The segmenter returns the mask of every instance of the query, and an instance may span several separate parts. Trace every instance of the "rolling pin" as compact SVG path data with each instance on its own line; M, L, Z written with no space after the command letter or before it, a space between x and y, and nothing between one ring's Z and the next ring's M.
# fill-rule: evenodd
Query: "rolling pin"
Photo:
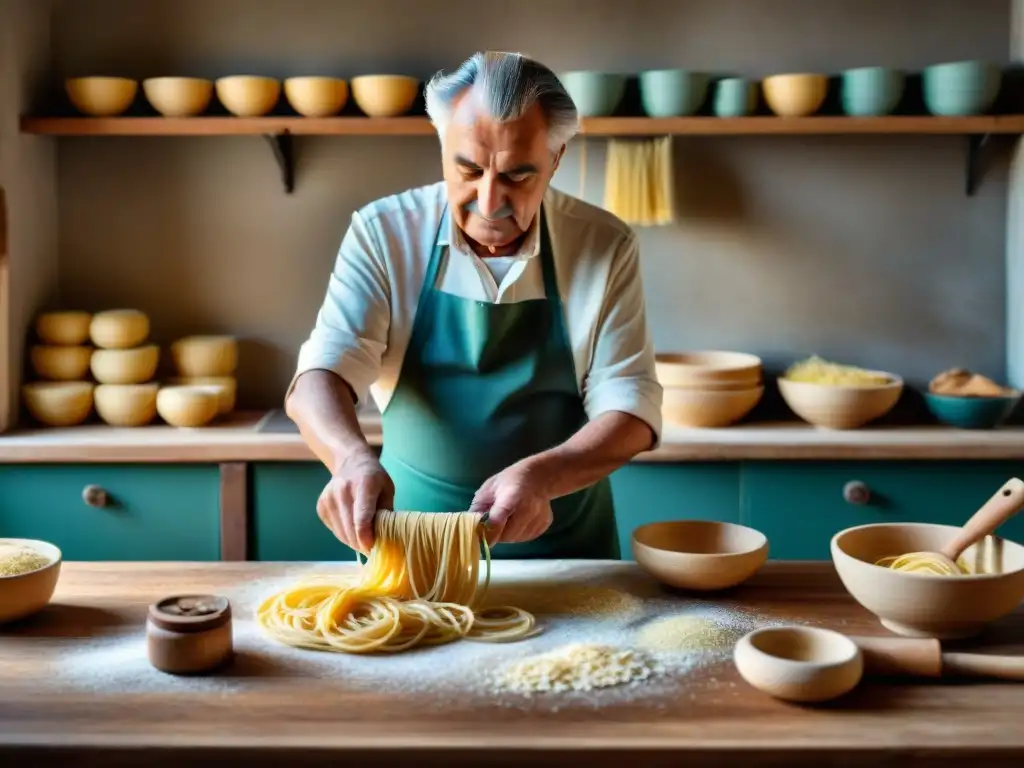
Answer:
M880 676L903 676L937 678L945 677L991 678L1024 682L1024 656L993 655L978 653L944 651L939 640L930 638L850 637L862 651L865 675Z

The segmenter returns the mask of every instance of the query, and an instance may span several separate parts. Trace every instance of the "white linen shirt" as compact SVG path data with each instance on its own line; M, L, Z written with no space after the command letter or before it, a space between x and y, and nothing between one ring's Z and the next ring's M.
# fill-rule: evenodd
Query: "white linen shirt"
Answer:
M313 368L334 371L350 385L361 403L369 392L383 414L395 389L412 332L419 296L436 240L450 248L439 270L436 287L444 292L480 302L509 303L545 297L536 217L520 254L498 285L484 261L468 248L446 210L446 190L442 182L379 199L356 211L342 242L315 326L300 350L295 378ZM623 411L649 424L660 443L662 389L655 376L653 343L647 326L636 233L608 212L549 187L543 203L578 386L589 420L607 411Z

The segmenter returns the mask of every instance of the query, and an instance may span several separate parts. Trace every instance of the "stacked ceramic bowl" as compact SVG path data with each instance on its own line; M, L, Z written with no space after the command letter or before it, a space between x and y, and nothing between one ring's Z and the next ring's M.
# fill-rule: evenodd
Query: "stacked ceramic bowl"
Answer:
M37 380L24 384L21 391L23 400L28 411L35 420L48 426L63 427L78 425L87 419L93 408L94 386L88 375L94 350L88 343L92 316L89 312L69 311L42 312L36 319L35 329L38 342L31 347L29 356L32 370Z
M760 400L764 393L762 362L758 357L747 353L711 350L656 355L656 374L664 389L663 415L666 422L683 427L719 427L731 424L746 416Z
M236 371L238 359L237 341L234 337L222 335L195 335L178 339L171 346L171 357L178 375L158 392L157 407L162 418L170 424L180 427L205 427L219 415L230 413L235 407L237 387Z
M101 419L109 425L123 427L144 426L154 420L156 413L155 405L158 386L154 380L160 357L159 345L147 343L150 332L150 322L147 314L135 309L117 309L96 313L90 325L90 336L97 349L91 360L92 375L99 383L95 392L96 410Z

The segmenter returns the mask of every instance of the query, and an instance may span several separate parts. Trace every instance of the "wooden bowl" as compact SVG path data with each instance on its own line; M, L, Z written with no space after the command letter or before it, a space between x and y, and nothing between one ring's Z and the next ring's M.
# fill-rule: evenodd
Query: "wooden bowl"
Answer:
M664 387L662 412L665 421L676 426L709 428L724 427L741 419L753 409L763 396L764 387L759 385L742 389L707 389Z
M284 83L284 92L289 103L296 112L307 117L326 117L338 114L347 103L349 92L347 81L341 78L305 76L288 78Z
M760 628L749 633L738 641L734 650L734 662L742 678L752 686L776 698L793 702L814 703L831 700L850 692L861 680L864 667L863 656L855 642L840 633L826 629L800 626Z
M775 114L782 117L799 117L812 115L820 109L824 102L828 91L828 77L823 74L800 73L798 74L782 74L769 77L763 81L763 89L766 102Z
M207 377L199 376L197 377L175 377L168 380L167 384L173 386L200 386L210 388L217 393L219 404L219 414L229 413L235 409L237 394L237 379L233 376L213 376Z
M59 578L62 562L62 550L47 542L30 539L8 538L0 538L0 549L7 547L29 548L50 559L50 563L38 569L13 576L0 576L0 623L5 623L25 618L44 608L49 602L55 590Z
M67 381L65 382L32 382L23 385L21 390L23 400L29 413L38 421L49 426L60 427L75 426L85 421L92 411L93 403L94 383L86 381Z
M145 96L154 109L165 117L187 117L201 114L206 111L213 95L213 82L207 79L186 77L157 77L144 80L142 85Z
M96 387L94 394L94 402L97 413L102 420L109 425L123 427L135 427L147 425L153 421L156 415L156 399L159 386L155 383L145 383L141 384L103 384Z
M373 117L393 117L405 114L410 110L419 92L420 81L416 78L399 75L365 75L352 78L351 83L352 96L359 108L367 115Z
M874 371L891 379L887 384L859 386L848 386L795 381L780 377L777 384L782 398L793 412L806 421L818 427L828 429L852 429L860 427L889 413L899 400L904 386L902 378L893 374Z
M97 313L91 318L89 333L92 342L98 347L106 349L120 349L134 347L143 343L148 337L150 329L149 317L144 313L134 309L115 309Z
M632 537L632 552L639 565L662 583L672 587L701 591L720 590L738 585L754 575L767 560L769 547L766 537L759 531L734 523L694 520L649 523L636 529Z
M211 387L195 386L166 386L160 388L157 393L156 405L158 413L167 423L177 427L190 428L206 426L217 416L219 408L219 396Z
M73 106L83 114L99 117L108 117L120 115L130 107L135 98L138 88L138 82L129 78L93 76L94 77L69 78L65 80L65 90Z
M218 78L215 83L215 89L219 100L228 111L237 117L257 117L266 115L274 109L280 97L281 85L277 79L267 77L243 75Z
M656 355L655 362L656 374L659 381L664 387L677 387L734 384L752 387L762 383L762 361L758 356L740 352L707 350L677 353L660 353Z
M33 370L41 379L55 381L72 381L83 380L87 377L90 367L90 362L94 349L89 346L72 346L34 345L30 351L30 359Z
M102 384L122 385L139 384L149 381L154 377L159 361L160 347L154 344L126 349L98 349L92 355L90 368L95 379Z
M238 358L237 342L234 337L223 335L195 335L176 340L171 346L171 355L176 369L180 376L191 377L220 377L232 375L236 370Z
M1024 546L998 537L988 537L965 551L964 558L978 574L952 577L898 571L873 564L884 557L919 551L937 551L962 529L954 526L920 523L878 523L850 528L837 533L831 541L832 558L841 581L854 599L880 619L883 626L899 635L953 639L976 636L986 625L1011 613L1024 599Z
M35 326L36 334L44 344L59 346L76 346L81 345L88 340L90 324L92 317L91 313L79 311L59 311L42 313L36 317Z

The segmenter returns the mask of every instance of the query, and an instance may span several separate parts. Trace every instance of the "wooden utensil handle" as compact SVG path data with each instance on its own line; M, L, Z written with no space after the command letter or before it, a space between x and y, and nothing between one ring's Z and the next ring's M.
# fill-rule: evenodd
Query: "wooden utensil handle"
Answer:
M942 658L944 674L952 676L971 677L985 677L1024 682L1024 656L1003 656L972 653L944 652Z
M998 491L965 523L960 532L940 551L954 563L969 546L995 530L1024 506L1024 482L1018 478L1012 478Z

